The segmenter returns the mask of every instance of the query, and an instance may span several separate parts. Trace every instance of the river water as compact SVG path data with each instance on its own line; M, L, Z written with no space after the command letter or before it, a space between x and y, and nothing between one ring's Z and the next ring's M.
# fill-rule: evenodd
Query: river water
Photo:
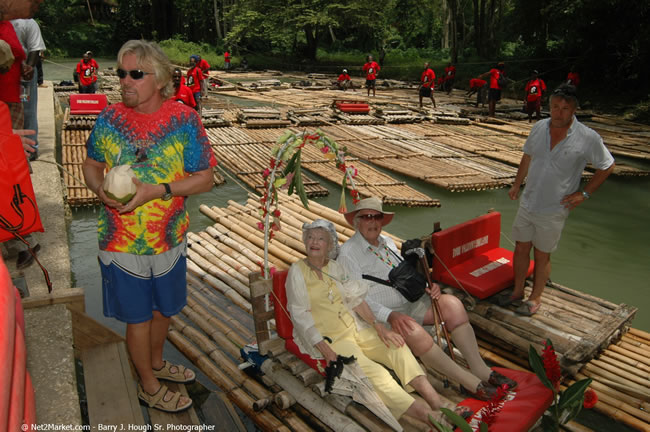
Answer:
M623 303L639 308L632 325L640 329L650 332L650 297L648 293L650 286L650 178L619 178L611 176L593 196L571 214L564 230L558 250L552 256L551 279L555 282L618 303ZM422 182L391 173L396 178L401 179L420 191L441 201L442 208L386 208L397 213L388 230L403 238L412 238L431 232L434 221L440 221L443 228L459 223L494 209L502 213L502 246L509 249L514 248L508 239L518 203L510 200L505 189L476 192L452 193ZM96 223L97 212L91 209L72 210L72 218L69 228L69 236L73 285L85 288L87 313L123 335L125 326L112 319L105 319L102 313L101 286L97 258ZM191 218L191 231L202 230L213 222L197 210L200 204L226 206L229 199L242 203L247 199L247 193L231 180L226 184L188 200ZM46 62L44 66L45 79L55 81L70 80L77 59ZM334 209L338 208L340 187L323 179L322 183L330 189L330 196L315 200ZM114 60L97 59L101 68L114 66ZM627 428L611 425L607 430L628 430ZM215 390L207 379L199 379L211 390ZM650 170L650 164L632 163ZM173 353L172 360L179 354ZM599 430L594 424L590 427Z

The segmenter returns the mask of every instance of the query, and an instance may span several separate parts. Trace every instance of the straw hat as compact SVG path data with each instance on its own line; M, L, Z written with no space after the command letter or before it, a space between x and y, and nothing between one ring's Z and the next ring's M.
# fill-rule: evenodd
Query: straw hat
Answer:
M391 222L394 216L394 212L386 212L382 210L382 201L378 198L374 197L370 197L361 200L357 203L354 210L344 214L346 221L352 226L354 226L353 220L357 213L358 212L365 209L378 211L384 215L382 222L382 226L385 226Z
M15 59L11 50L11 48L7 42L3 40L0 40L0 69L9 69L12 65Z

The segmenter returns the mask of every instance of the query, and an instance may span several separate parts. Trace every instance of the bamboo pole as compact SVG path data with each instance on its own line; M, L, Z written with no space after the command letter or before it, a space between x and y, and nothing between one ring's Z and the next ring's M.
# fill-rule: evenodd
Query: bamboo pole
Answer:
M224 391L230 400L236 405L259 427L263 430L269 430L281 432L290 432L290 429L283 424L274 416L266 410L258 413L253 410L252 406L254 401L244 390L238 387L210 361L206 355L200 352L197 348L193 346L178 332L171 328L168 334L168 339L194 364Z
M340 413L309 389L304 387L294 376L280 367L271 360L267 360L262 364L261 369L268 376L290 394L302 405L323 422L334 430L338 431L355 432L361 432L364 430L351 419Z
M208 262L200 257L188 252L188 257L190 258L187 262L187 267L188 271L194 274L201 279L205 281L221 292L232 301L243 309L245 310L250 309L250 302L237 291L232 288L228 285L228 281L233 281L233 279L228 277L225 275L214 270L214 267ZM216 275L222 276L218 279ZM207 271L203 269L209 269Z

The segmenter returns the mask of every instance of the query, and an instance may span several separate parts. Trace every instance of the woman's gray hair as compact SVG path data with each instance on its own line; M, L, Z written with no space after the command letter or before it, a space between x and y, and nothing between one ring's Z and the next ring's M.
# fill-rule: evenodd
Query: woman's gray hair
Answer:
M311 223L304 223L302 227L302 240L306 247L307 236L309 231L315 229L321 229L325 231L329 234L329 244L328 259L335 259L338 255L339 251L338 236L335 227L332 222L322 219L317 219Z
M134 54L140 67L151 66L154 70L156 82L163 87L160 91L163 98L167 99L173 95L174 91L172 79L172 66L169 59L157 43L151 41L141 40L128 40L121 48L118 53L117 58L118 67L120 65L125 54Z

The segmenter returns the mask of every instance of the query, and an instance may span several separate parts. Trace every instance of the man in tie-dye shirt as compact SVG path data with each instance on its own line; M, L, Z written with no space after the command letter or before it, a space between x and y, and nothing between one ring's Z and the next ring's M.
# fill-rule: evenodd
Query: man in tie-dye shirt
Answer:
M100 114L87 142L87 155L83 168L87 185L103 202L98 221L99 257L103 286L104 314L127 323L126 338L130 355L139 375L138 397L151 406L165 411L176 412L189 408L192 401L179 393L170 391L158 379L187 383L195 379L195 374L190 370L163 360L162 352L171 316L178 313L186 304L186 237L189 221L184 197L209 191L212 186L212 168L217 164L197 112L173 100L172 69L167 57L155 43L133 40L124 44L118 53L117 66L123 102L108 107ZM129 202L122 204L108 197L104 190L104 169L129 164L135 173L137 191Z

